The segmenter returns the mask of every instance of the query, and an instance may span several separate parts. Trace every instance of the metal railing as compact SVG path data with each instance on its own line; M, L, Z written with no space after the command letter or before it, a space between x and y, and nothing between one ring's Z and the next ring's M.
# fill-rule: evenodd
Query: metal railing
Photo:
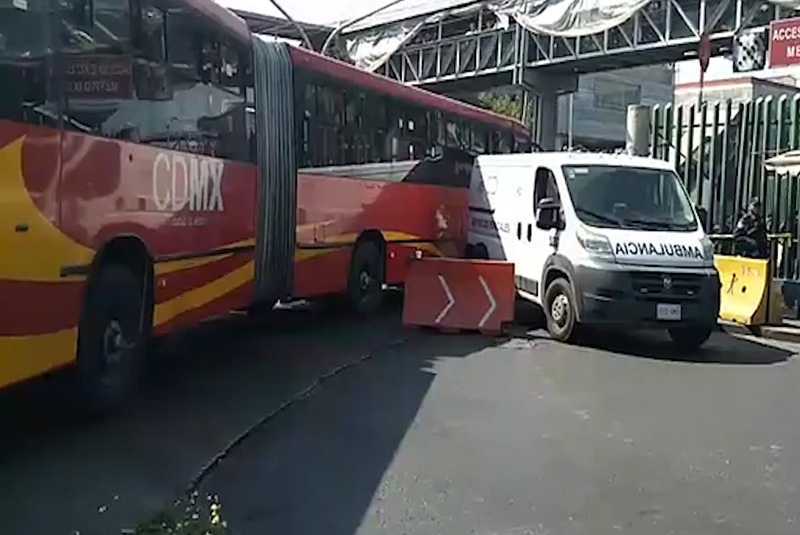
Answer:
M797 280L798 276L798 265L795 251L798 243L797 239L790 233L768 234L771 268L773 278ZM734 255L734 238L733 234L710 234L709 237L715 244L715 254L728 255Z

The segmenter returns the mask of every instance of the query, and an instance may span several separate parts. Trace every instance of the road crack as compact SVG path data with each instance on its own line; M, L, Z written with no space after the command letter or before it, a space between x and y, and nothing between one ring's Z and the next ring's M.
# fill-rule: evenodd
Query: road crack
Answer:
M342 364L331 369L316 378L308 385L288 398L276 408L255 422L234 438L221 450L212 457L190 481L186 489L186 493L190 494L196 490L217 466L237 448L262 427L279 415L299 402L307 400L326 382L347 371L373 359L379 353L386 350L406 343L408 339L404 337L391 341L368 352L355 360Z

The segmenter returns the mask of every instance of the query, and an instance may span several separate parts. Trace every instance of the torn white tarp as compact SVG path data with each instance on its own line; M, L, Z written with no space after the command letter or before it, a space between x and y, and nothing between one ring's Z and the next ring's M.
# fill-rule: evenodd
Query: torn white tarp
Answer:
M374 71L384 64L392 54L407 42L416 36L425 25L432 24L451 16L462 16L478 12L482 5L479 1L471 5L443 10L438 12L354 32L346 34L343 39L345 51L349 59L357 66L365 70Z
M426 17L397 22L388 26L378 27L347 35L344 39L345 51L349 59L358 67L370 71L374 71L386 62L390 56L414 36L426 22Z
M602 32L625 22L637 11L648 4L651 0L498 0L487 6L494 11L511 16L523 27L537 33L566 37L578 37Z

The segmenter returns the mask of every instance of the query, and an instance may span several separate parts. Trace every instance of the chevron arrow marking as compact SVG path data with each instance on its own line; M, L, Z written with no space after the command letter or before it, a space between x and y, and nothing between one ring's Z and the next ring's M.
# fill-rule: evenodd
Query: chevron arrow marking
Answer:
M438 275L438 278L443 289L448 299L448 302L440 312L436 318L435 323L439 324L446 315L455 304L455 300L451 291L447 284L445 279L442 275Z
M493 296L485 280L482 276L479 276L479 280L490 303L490 306L480 321L478 325L481 329L488 320L492 315L496 309L496 301Z

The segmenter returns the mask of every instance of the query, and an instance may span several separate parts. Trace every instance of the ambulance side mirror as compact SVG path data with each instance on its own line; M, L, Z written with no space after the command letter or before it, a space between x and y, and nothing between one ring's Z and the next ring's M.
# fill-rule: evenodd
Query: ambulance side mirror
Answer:
M560 219L561 207L560 203L552 198L547 197L540 200L537 207L537 211L536 224L537 228L544 230L549 230L555 228L561 228L561 223Z

